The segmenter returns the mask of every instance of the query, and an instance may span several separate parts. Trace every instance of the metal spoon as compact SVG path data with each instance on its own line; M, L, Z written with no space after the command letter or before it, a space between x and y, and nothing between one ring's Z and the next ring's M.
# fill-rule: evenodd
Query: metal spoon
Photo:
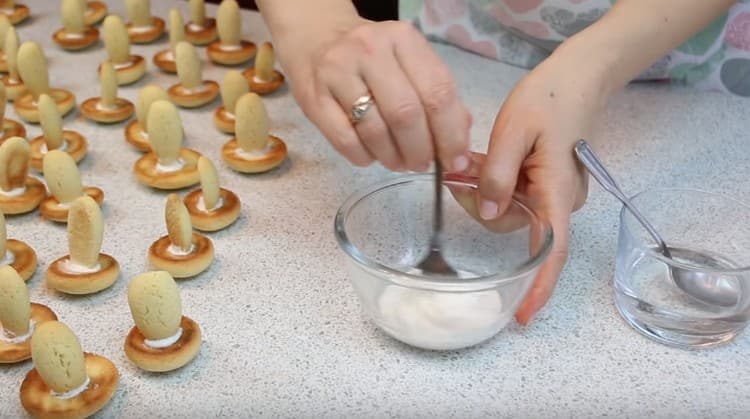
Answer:
M442 206L442 166L438 159L435 159L435 191L433 225L432 235L430 241L430 248L428 254L416 267L426 274L442 276L453 276L457 275L457 271L451 267L443 256L442 251L442 229L443 225Z
M606 169L585 140L579 140L575 147L575 153L581 162L602 187L618 199L624 205L655 240L660 251L667 258L675 260L673 256L698 266L717 269L728 269L733 268L729 264L712 255L688 249L669 247L651 224L637 209L622 191L617 183ZM714 274L669 266L669 273L672 280L679 288L692 297L705 303L726 307L734 306L739 300L741 292L739 279L722 276L718 277Z

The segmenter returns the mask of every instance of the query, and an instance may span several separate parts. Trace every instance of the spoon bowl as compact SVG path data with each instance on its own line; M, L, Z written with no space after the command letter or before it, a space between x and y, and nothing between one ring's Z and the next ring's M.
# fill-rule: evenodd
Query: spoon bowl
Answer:
M659 249L663 256L669 259L680 261L699 268L718 269L730 269L734 268L718 258L703 252L687 249L669 247L654 227L631 202L585 140L579 140L575 147L575 153L581 162L602 187L618 199L632 214L635 218L648 232L656 242ZM742 295L741 278L716 278L703 272L699 269L683 269L669 264L669 275L675 285L691 297L704 303L724 307L732 307L738 303Z

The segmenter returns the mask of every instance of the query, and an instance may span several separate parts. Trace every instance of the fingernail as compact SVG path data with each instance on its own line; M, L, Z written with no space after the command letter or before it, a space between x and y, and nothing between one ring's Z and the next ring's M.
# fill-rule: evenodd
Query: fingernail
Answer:
M459 172L461 172L465 170L469 167L470 162L467 156L461 155L454 160L453 165L453 170Z
M490 220L496 218L498 214L498 207L497 203L488 200L482 199L480 204L479 213L480 217L485 220Z

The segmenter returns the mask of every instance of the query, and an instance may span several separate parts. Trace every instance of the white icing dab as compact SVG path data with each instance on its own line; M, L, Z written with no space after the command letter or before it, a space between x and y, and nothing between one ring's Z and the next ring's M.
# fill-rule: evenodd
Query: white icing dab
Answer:
M127 30L130 32L142 34L143 33L147 33L155 30L155 27L152 25L149 25L145 26L132 26Z
M69 209L72 201L70 202L63 203L58 201L55 206L59 209Z
M134 66L135 62L134 58L131 55L128 60L120 63L112 63L115 70L120 70L129 68L133 66Z
M35 329L35 322L32 318L29 323L29 328L27 333L23 335L17 336L11 331L6 329L2 329L2 327L0 324L0 341L9 344L16 344L26 342L32 335Z
M166 338L155 340L144 339L144 344L149 347L157 349L160 349L168 347L172 345L176 342L181 338L184 330L180 327L175 335Z
M268 142L263 149L257 150L245 150L241 148L237 148L235 151L235 154L242 158L249 159L253 159L265 157L268 153L272 151L275 147L272 143Z
M160 57L163 59L165 59L171 61L175 61L175 56L173 51L172 50L168 50Z
M4 256L3 255L3 259L0 259L0 266L11 265L15 260L15 254L12 252L8 250Z
M96 104L95 109L101 111L110 111L115 110L119 107L115 105L111 106L107 106L101 101L97 101Z
M46 154L49 150L46 142L43 142L40 147L40 151L42 154ZM58 149L58 150L62 151L66 151L68 148L68 141L64 140L63 141L61 145Z
M168 248L167 246L167 251L171 254L175 256L185 256L191 254L194 250L195 247L192 243L187 251L173 244L171 244Z
M219 197L216 204L213 208L209 209L206 208L204 197L201 195L198 200L196 206L196 207L199 211L206 212L214 211L215 210L222 207L224 203L223 197Z
M79 395L88 389L90 382L90 378L87 376L83 384L77 388L71 390L66 392L60 393L55 392L54 390L50 390L51 395L55 398L65 400L73 398Z
M207 88L206 84L200 84L199 86L192 88L188 88L182 87L182 92L186 94L194 94L203 92L207 90Z
M86 36L85 35L84 33L80 33L68 32L66 31L64 36L65 38L74 39L82 39Z
M21 187L15 188L8 191L1 189L0 190L0 196L9 197L16 197L24 195L26 192L26 188L27 187L23 186Z
M94 267L88 267L73 262L69 259L64 260L60 267L64 272L71 274L84 274L93 273L97 272L101 270L101 266L98 262Z
M163 163L157 161L156 170L162 172L175 172L181 170L185 166L185 162L181 159L177 159L176 161L170 164L166 165L162 164Z
M204 26L203 26L191 21L191 22L188 23L188 29L191 30L195 31L199 31L204 29Z
M265 80L258 77L256 73L254 76L253 74L253 80L255 83L259 83L259 84L263 83L267 83L273 80Z
M220 47L221 50L228 51L238 51L243 49L242 45L231 45L221 44Z

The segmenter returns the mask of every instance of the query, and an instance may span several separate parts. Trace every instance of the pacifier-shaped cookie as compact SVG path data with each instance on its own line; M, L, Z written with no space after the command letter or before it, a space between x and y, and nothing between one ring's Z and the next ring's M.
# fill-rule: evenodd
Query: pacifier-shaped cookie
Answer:
M6 214L21 214L30 212L37 208L46 195L46 189L40 181L28 175L30 158L30 149L29 144L25 139L18 137L11 137L0 144L0 211Z
M131 42L138 44L150 43L156 40L163 35L165 28L165 22L161 18L151 15L151 9L150 0L125 0L127 12L130 21L127 25L127 31Z
M223 229L236 221L240 214L241 206L238 196L231 191L220 187L216 168L208 158L202 156L198 161L201 188L190 192L184 199L184 203L189 213L193 227L203 231L215 231Z
M218 40L209 44L207 48L207 56L215 63L225 65L237 65L248 61L255 56L257 47L254 43L241 39L241 32L242 34L240 9L236 0L222 0L217 13Z
M205 0L189 0L190 21L184 27L186 39L194 45L207 45L217 39L216 19L207 17L206 18L205 5Z
M222 132L230 134L234 134L235 130L235 110L238 99L244 94L249 92L248 82L240 72L235 70L231 70L226 72L220 86L220 92L222 100L222 105L218 107L214 113L213 120L216 127Z
M148 136L152 151L144 155L137 160L134 167L134 173L139 181L154 188L171 190L183 188L197 184L199 180L199 175L197 169L197 161L201 154L196 151L182 147L183 137L183 130L178 110L170 101L158 100L151 104L148 113Z
M148 114L151 104L158 100L164 100L168 101L169 97L164 89L157 85L148 85L140 90L135 106L136 119L131 122L126 126L125 135L126 141L140 151L147 152L151 150L147 126Z
M81 295L96 293L109 287L115 282L119 275L120 269L118 262L111 256L100 252L103 239L103 218L98 204L90 196L81 196L73 201L69 208L67 225L69 254L54 261L49 267L46 273L46 281L49 287L64 293Z
M33 416L42 418L61 417L83 418L91 416L109 403L117 388L119 380L119 372L113 363L106 358L98 355L83 352L80 342L73 332L64 324L58 321L48 321L37 326L31 338L31 351L34 368L25 376L20 389L20 399L25 410Z
M49 76L47 60L40 45L34 42L24 42L19 48L17 56L17 64L20 77L24 82L27 92L18 97L13 104L18 115L27 122L38 123L41 117L39 106L40 97L47 94L53 101L56 106L57 112L61 117L66 115L73 110L76 104L74 94L68 90L57 88L51 88L49 84Z
M0 266L0 364L21 362L31 358L31 337L36 327L48 321L53 321L57 320L55 313L45 305L30 302L28 289L23 279L11 266Z
M249 85L249 90L260 95L269 94L277 90L284 84L285 78L283 74L274 68L275 62L275 55L272 44L265 42L260 47L257 53L254 66L244 71L243 73Z
M63 27L55 32L52 37L55 42L63 49L76 51L84 49L91 46L97 42L99 38L99 32L97 29L87 25L85 21L85 17L86 3L80 0L62 0L61 8L61 12Z
M13 26L7 28L3 44L3 51L5 55L5 63L7 74L2 75L2 83L5 88L7 101L14 101L19 97L26 93L26 87L20 76L18 68L18 53L19 45L18 34ZM0 31L4 30L0 25ZM24 137L25 135L18 135Z
M146 69L146 62L143 57L139 55L131 54L130 49L130 40L128 36L128 30L120 17L116 15L110 15L105 18L103 25L103 38L108 55L108 60L113 66L116 72L118 85L127 85L136 82L145 75Z
M191 108L199 107L212 101L219 95L219 86L216 82L209 80L203 80L200 60L197 53L196 47L186 41L180 41L175 48L177 73L180 81L176 84L171 86L167 91L172 102L182 107Z
M111 62L104 62L100 67L99 75L100 81L101 96L88 99L81 104L81 113L87 118L96 122L109 124L124 121L133 115L135 108L132 102L126 99L117 96L118 92L117 74Z
M286 144L279 138L269 134L269 122L265 107L260 97L255 93L250 92L239 98L235 107L235 137L225 144L222 149L222 156L225 162L234 170L245 173L258 173L268 171L277 167L283 162L287 154Z
M167 198L165 213L165 219L168 234L160 238L150 246L148 254L149 261L154 268L167 271L175 278L186 278L195 276L207 269L213 260L214 256L214 248L210 239L193 231L189 213L183 202L177 194L170 194Z
M140 368L154 372L164 372L181 368L195 358L201 347L201 332L197 323L182 314L182 305L177 284L167 271L154 271L140 274L131 280L128 290L128 302L135 325L127 336L124 347L127 357Z
M41 215L48 220L65 223L68 219L68 211L72 202L82 196L88 196L94 199L98 206L102 204L104 197L103 191L97 187L83 187L81 180L80 173L73 158L68 154L59 150L52 150L45 155L43 165L45 182L51 194L40 205Z
M42 94L39 99L39 106L40 122L42 130L42 135L35 138L30 142L30 163L31 167L38 171L43 171L43 164L44 158L48 151L55 150L60 150L65 152L71 156L76 163L84 159L86 155L88 147L86 139L78 132L71 130L64 130L62 116L60 115L52 98L46 94Z

